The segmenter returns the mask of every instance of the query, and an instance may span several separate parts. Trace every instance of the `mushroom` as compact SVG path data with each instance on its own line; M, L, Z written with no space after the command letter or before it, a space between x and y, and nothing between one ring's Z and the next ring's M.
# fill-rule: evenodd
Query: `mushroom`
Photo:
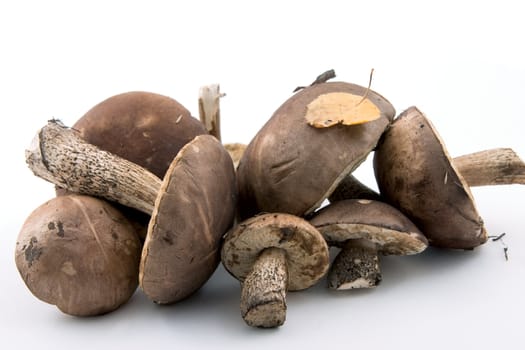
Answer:
M241 282L241 299L240 304L241 314L245 322L250 326L267 328L280 326L285 322L286 314L286 292L302 290L310 287L323 277L329 267L328 246L318 230L303 219L292 215L281 213L266 213L248 219L240 223L226 235L221 254L221 259L224 266L229 272Z
M328 274L328 283L330 288L340 290L356 288L366 288L375 287L382 279L379 264L379 255L408 255L417 254L425 250L428 245L427 240L415 225L398 210L387 204L379 201L359 199L343 200L328 205L319 210L310 221L322 234L330 246L341 247L340 251L334 260Z
M487 235L482 219L478 213L469 186L449 155L442 140L431 122L415 107L410 107L398 116L383 136L375 152L374 159L374 169L380 192L386 201L402 211L426 236L430 245L446 248L465 249L472 249L486 242Z
M456 157L452 159L455 167L470 187L479 186L506 185L513 184L525 184L525 164L513 150L509 148L498 148L480 151ZM381 200L381 195L377 192L361 182L354 176L350 174L341 182L329 198L329 202L334 202L347 199L362 199Z
M284 212L299 216L304 216L314 211L328 197L341 181L359 165L375 147L381 135L393 119L395 111L392 105L383 97L371 90L361 86L343 82L325 82L306 87L289 98L274 114L248 145L238 166L239 202L242 218L248 218L260 212ZM343 125L337 122L343 120L361 105L366 106L367 113L374 112L377 119L356 125ZM318 128L314 125L325 126L325 121L329 127Z
M132 91L112 96L97 104L87 112L72 126L86 142L141 166L154 174L159 178L163 178L173 159L183 146L199 135L207 134L205 127L198 119L194 118L186 108L173 98L155 93L143 91Z
M141 258L139 283L146 295L157 303L173 303L190 295L204 284L214 271L220 260L220 245L222 236L230 227L233 221L236 199L235 175L231 158L217 139L210 135L200 135L184 146L172 162L163 181L145 169L137 165L87 143L78 137L77 133L52 120L36 136L30 149L26 151L27 162L34 174L71 191L103 197L140 210L151 216Z
M174 99L167 96L145 91L132 91L112 96L95 105L80 118L72 127L87 142L145 168L160 178L164 176L172 160L183 146L197 136L208 133L202 123L191 115L187 109ZM131 208L122 206L116 205L134 225L143 240L145 236L149 216ZM57 187L57 195L62 195L68 193L65 189Z
M15 254L16 266L25 283L34 296L43 301L56 306L64 313L77 316L88 316L106 313L115 310L130 299L137 287L141 244L132 226L124 216L106 201L88 196L71 195L53 198L35 209L24 222L17 239Z

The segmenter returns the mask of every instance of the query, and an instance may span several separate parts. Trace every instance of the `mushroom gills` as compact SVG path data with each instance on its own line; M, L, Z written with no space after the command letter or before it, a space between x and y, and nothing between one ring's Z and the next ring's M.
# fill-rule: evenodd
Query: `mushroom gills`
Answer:
M256 327L268 328L280 326L285 323L286 313L286 291L288 283L288 271L286 263L286 254L284 250L279 248L267 248L260 253L251 271L246 277L242 285L240 306L243 319L248 325Z
M335 258L328 274L328 286L330 289L341 290L360 288L372 288L378 285L381 281L382 277L380 269L378 252L375 244L367 240L360 239L346 241L343 248Z

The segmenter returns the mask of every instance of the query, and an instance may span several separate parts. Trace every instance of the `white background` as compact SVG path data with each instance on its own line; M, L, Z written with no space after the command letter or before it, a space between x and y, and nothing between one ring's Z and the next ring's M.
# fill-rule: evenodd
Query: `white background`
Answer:
M272 331L246 327L238 312L239 284L220 268L200 292L182 303L162 307L152 304L139 290L128 303L115 312L97 318L73 318L31 296L13 263L17 233L29 212L54 195L53 186L33 176L24 163L24 152L36 131L51 118L60 118L69 126L95 104L112 95L131 90L145 90L172 96L197 115L197 94L200 86L217 82L228 96L221 100L223 142L248 142L296 86L308 84L320 73L333 67L340 80L366 85L371 67L375 69L372 88L389 99L399 111L416 104L435 124L453 156L495 147L510 147L525 157L525 78L524 23L522 5L517 1L315 1L206 1L147 1L4 1L0 6L0 89L2 184L0 247L0 347L23 349L70 349L241 348L258 349L291 347L295 348L404 349L477 348L521 349L524 333L525 258L524 187L519 185L472 189L489 234L507 233L503 241L491 242L471 252L430 249L418 256L383 259L383 283L373 291L329 292L323 282L306 291L289 295L286 325ZM375 185L369 160L356 173L371 186ZM504 243L508 246L508 262L503 255Z

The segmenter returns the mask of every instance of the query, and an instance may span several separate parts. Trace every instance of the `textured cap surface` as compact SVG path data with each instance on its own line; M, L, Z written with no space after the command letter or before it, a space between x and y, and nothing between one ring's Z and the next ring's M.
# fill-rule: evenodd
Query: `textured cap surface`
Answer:
M261 251L269 247L283 248L286 252L289 279L288 290L299 290L307 288L316 283L327 271L329 264L328 246L319 231L305 220L292 215L280 213L264 214L253 217L242 222L229 232L225 239L222 250L222 262L226 269L242 282L250 271Z

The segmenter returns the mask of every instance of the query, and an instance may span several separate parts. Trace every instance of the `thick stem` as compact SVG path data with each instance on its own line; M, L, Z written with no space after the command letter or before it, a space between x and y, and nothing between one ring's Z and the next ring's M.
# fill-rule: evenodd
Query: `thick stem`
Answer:
M220 93L220 86L216 84L200 87L198 103L199 105L199 116L201 121L205 126L209 133L214 136L220 141L221 140L220 119L220 98L225 95Z
M468 185L472 187L481 186L506 185L513 184L525 184L525 164L513 150L509 148L499 148L495 149L481 151L453 158L453 164L466 181ZM362 199L381 200L381 196L375 191L364 184L352 175L349 175L343 179L334 192L330 195L329 200L334 202L346 199Z
M40 130L33 140L30 148L26 150L26 162L34 174L58 186L74 192L105 198L139 210L150 215L153 211L155 200L161 186L161 180L153 174L136 164L114 155L86 142L80 138L74 130L66 127L56 120L52 120Z
M240 308L241 308L241 314L246 323L251 326L268 328L280 326L284 323L286 316L286 294L288 282L288 275L285 251L278 248L267 248L260 254L252 268L252 270L247 276L242 284Z
M513 150L509 148L499 148L495 149L487 150L465 155L454 158L453 162L455 166L470 186L482 186L512 184L525 184L525 164Z
M348 240L334 260L330 268L328 275L328 285L330 289L342 290L360 288L371 288L377 286L380 282L382 278L379 266L379 259L377 250L374 244L366 240L355 239L357 240Z

